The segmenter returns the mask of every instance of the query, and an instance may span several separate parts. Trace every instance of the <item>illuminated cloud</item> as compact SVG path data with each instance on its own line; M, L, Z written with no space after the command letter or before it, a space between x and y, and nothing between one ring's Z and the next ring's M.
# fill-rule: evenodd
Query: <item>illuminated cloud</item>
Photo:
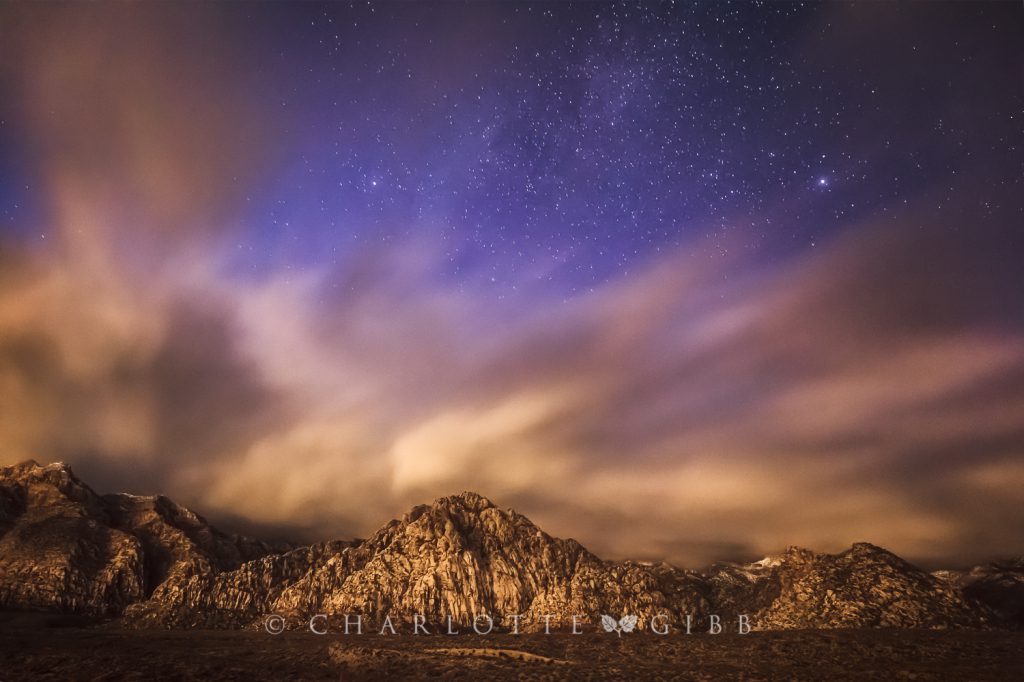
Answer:
M979 279L991 245L983 229L968 238L941 224L922 236L920 213L869 221L809 251L777 258L771 265L693 243L568 301L523 277L519 292L498 301L488 289L444 280L444 254L416 239L354 249L345 265L249 276L232 271L233 208L278 151L258 139L278 123L247 109L253 93L230 83L243 55L180 10L158 18L117 15L75 32L80 12L20 17L18 44L8 46L42 161L51 244L44 250L15 239L0 240L0 460L67 459L98 487L166 493L212 515L329 538L366 534L413 504L469 488L529 515L549 532L573 537L608 557L666 558L692 567L719 558L750 558L794 543L830 551L864 539L920 560L949 562L1021 550L1024 510L1018 500L1024 469L1024 333L1001 313L1014 305L1006 273L995 268ZM180 50L177 41L187 35L196 49Z

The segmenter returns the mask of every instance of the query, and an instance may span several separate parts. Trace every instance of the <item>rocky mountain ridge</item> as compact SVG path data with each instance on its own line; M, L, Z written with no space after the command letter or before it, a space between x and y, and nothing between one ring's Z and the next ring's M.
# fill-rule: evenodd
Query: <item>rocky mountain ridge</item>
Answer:
M33 608L101 615L118 615L129 605L143 600L183 565L201 564L216 572L236 569L244 563L284 549L248 538L222 533L198 515L162 496L143 497L124 494L99 495L75 476L67 465L58 463L41 466L31 460L18 465L0 468L0 607Z
M161 496L97 495L64 465L29 462L0 469L0 606L118 616L130 627L258 627L268 613L279 614L296 625L316 614L360 614L377 623L390 614L397 622L422 613L428 622L470 625L475 615L488 614L500 623L517 614L523 630L543 628L548 613L552 627L568 627L574 614L592 619L604 613L637 615L643 628L656 616L676 627L704 628L713 613L727 625L744 613L756 629L867 627L977 627L1018 625L1024 573L1019 562L967 574L927 573L880 548L862 542L835 556L796 548L751 564L718 564L702 574L665 564L603 561L574 540L551 537L515 511L501 509L479 494L464 493L416 507L364 540L327 542L295 549L219 532L198 515Z

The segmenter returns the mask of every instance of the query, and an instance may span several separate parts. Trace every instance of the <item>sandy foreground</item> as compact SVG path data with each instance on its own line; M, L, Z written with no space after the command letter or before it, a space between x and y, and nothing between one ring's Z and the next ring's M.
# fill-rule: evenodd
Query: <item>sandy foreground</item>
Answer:
M633 634L621 637L603 634L413 636L349 636L291 631L275 636L260 631L133 631L120 629L116 623L88 624L74 619L31 614L4 614L0 619L0 682L27 680L338 680L431 679L456 680L785 680L858 679L903 680L1024 680L1024 633L999 631L902 631L868 630L757 632L746 635L671 635Z

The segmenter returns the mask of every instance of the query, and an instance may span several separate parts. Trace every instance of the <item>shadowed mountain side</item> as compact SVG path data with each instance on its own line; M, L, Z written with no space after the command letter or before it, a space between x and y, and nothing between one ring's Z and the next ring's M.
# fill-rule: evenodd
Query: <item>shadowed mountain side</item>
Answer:
M119 615L126 606L144 599L182 565L204 566L211 571L230 571L252 560L283 549L249 538L221 533L198 515L162 496L142 497L122 494L98 495L62 463L41 466L31 461L0 470L0 606L45 609L100 615Z

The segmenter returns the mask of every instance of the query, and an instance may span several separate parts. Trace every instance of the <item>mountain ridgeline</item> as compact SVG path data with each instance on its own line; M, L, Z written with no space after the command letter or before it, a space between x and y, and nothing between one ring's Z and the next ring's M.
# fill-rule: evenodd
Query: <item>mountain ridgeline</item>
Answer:
M126 627L259 627L268 614L279 614L294 624L318 614L363 614L369 622L389 615L398 622L422 613L428 622L469 625L477 615L490 615L498 622L517 613L524 631L543 628L547 614L553 627L566 626L574 615L636 614L643 628L656 616L677 627L689 617L694 627L703 627L713 613L727 623L746 613L754 629L1018 627L1024 623L1024 561L1005 561L965 573L923 571L883 549L862 542L834 556L795 548L752 564L717 564L703 574L664 564L603 561L575 541L551 537L515 511L501 509L482 496L468 492L418 506L364 540L327 542L301 547L276 545L218 531L200 516L161 496L98 495L63 464L39 465L32 461L0 469L0 608L44 610L121 618Z

